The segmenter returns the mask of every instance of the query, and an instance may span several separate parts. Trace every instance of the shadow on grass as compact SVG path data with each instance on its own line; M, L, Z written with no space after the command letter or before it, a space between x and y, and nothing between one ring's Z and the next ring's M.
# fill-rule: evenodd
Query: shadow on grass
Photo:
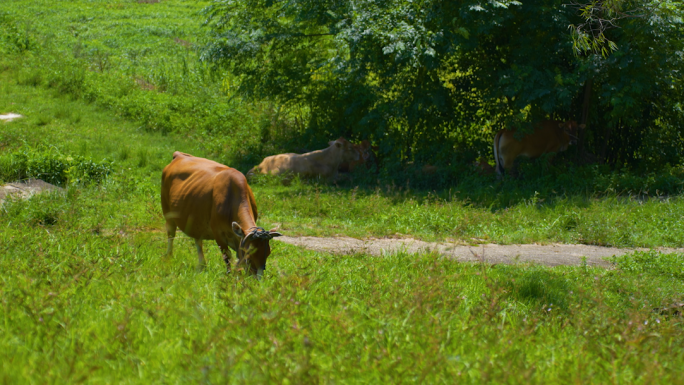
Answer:
M578 292L576 284L567 280L562 274L547 268L532 266L530 268L524 269L509 269L508 274L510 280L507 286L513 298L524 303L533 308L543 308L547 311L550 309L559 309L567 311L571 302L571 297Z
M684 188L684 168L675 168L658 175L641 175L628 171L611 171L601 166L593 165L579 167L568 164L558 167L551 167L540 162L528 161L520 165L521 176L517 179L508 176L501 180L492 175L478 175L471 167L465 167L461 170L445 169L443 173L428 175L417 175L411 172L400 173L401 169L385 170L378 174L362 170L344 175L334 184L320 178L303 178L260 176L249 183L258 186L284 187L277 193L284 198L315 192L327 194L342 193L343 197L349 198L353 195L360 198L376 194L387 199L393 204L400 204L410 200L421 204L433 201L447 203L457 200L467 205L479 208L488 208L492 213L523 203L543 208L553 208L560 204L564 206L587 207L592 199L610 197L645 200L654 198L659 199L664 195L681 194Z

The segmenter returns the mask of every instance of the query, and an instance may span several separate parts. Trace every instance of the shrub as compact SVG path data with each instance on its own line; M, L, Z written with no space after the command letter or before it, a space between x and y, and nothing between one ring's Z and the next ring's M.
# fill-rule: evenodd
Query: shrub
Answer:
M80 156L65 155L53 148L48 149L39 149L21 150L0 158L0 179L7 181L35 178L43 180L49 183L61 185L68 183L83 184L98 183L105 179L112 171L113 162L105 160L99 162Z

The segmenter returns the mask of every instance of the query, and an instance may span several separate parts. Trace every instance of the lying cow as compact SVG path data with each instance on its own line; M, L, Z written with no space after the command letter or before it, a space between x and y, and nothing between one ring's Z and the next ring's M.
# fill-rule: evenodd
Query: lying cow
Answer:
M257 166L248 172L248 177L256 173L277 175L289 172L303 176L307 176L311 177L320 176L331 180L336 177L341 163L348 162L358 161L360 156L351 143L341 137L339 139L329 142L329 147L325 149L310 152L303 154L290 153L275 155L267 157Z
M373 163L377 163L377 161L371 145L368 140L364 140L359 144L353 144L354 149L358 152L359 156L359 160L348 162L342 162L339 167L338 171L342 173L347 173L352 172L358 167L365 164L366 169L370 169Z
M268 231L256 226L258 214L254 196L243 174L236 170L213 161L174 151L172 162L163 169L162 176L161 201L168 237L167 256L172 256L174 239L177 227L195 240L200 267L205 263L201 240L215 240L220 248L229 273L231 256L229 247L235 251L238 259L238 266L243 263L248 266L252 274L262 276L266 266L266 261L271 251L269 240L282 235L274 230Z
M496 170L500 177L504 171L512 168L515 160L519 156L524 156L532 159L537 158L544 154L565 151L570 144L576 144L576 136L578 127L583 129L585 125L579 125L574 121L564 122L547 120L539 123L534 132L524 137L519 140L514 137L516 130L502 130L497 133L493 141L494 153L496 164Z

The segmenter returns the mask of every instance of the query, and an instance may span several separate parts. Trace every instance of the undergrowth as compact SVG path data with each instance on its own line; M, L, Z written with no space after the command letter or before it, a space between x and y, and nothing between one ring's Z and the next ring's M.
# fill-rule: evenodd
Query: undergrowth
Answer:
M67 183L78 184L98 183L103 180L112 172L113 162L105 160L97 161L78 155L64 155L54 148L31 148L7 154L0 154L0 181L7 181L7 182L32 178L40 179L52 184L63 185Z

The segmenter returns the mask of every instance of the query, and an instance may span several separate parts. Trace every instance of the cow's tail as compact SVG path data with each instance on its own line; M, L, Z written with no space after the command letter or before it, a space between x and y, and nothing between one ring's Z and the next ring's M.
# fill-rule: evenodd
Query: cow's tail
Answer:
M493 148L494 156L496 164L496 172L500 175L498 176L503 176L504 170L503 164L503 160L501 157L499 146L501 137L503 133L501 132L500 132L495 135L495 137L493 141Z

